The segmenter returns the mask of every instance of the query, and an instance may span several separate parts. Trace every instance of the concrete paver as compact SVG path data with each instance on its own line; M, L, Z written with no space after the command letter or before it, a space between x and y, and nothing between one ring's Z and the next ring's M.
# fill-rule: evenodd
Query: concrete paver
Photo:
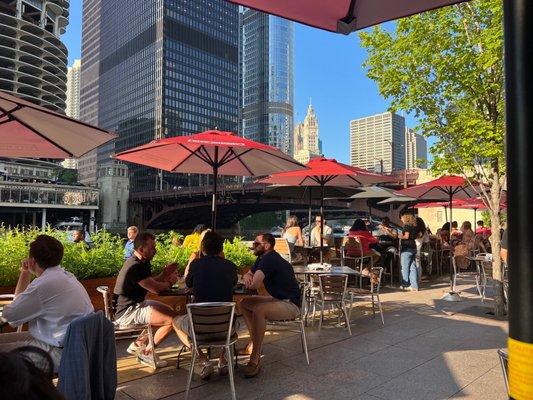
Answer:
M507 333L507 322L470 312L472 307L490 306L490 302L482 304L476 294L466 290L471 284L460 286L464 300L458 304L439 301L447 285L439 283L415 293L388 290L381 295L385 309L385 327L378 316L374 319L366 312L353 313L351 338L344 326L334 326L331 318L319 334L316 327L307 327L307 334L311 365L306 365L298 335L282 331L271 336L264 346L263 368L258 378L244 379L241 368L236 369L235 384L238 399L277 399L304 400L327 399L384 400L423 400L457 398L492 400L506 398L504 384L496 350L506 345ZM169 369L150 376L121 384L116 398L120 400L143 399L183 399L187 374L187 369ZM216 400L229 398L230 390L228 378L215 375L208 383L198 379L193 382L190 399L203 399ZM176 347L175 338L164 343ZM122 343L119 355L123 354Z

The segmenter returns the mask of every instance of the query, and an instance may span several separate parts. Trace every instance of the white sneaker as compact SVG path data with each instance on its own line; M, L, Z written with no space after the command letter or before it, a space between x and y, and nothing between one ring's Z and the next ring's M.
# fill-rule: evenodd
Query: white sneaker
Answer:
M154 364L152 354L147 355L142 352L138 354L137 358L140 363L149 367L154 368ZM163 368L167 366L169 362L162 360L158 359L157 364L156 362L155 368Z
M135 355L139 355L139 354L145 347L145 345L137 345L135 341L129 345L129 346L126 351L130 354Z

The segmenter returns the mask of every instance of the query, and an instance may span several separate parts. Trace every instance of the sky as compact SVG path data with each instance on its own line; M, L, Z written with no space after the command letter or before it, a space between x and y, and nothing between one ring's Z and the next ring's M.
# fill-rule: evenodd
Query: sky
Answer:
M299 24L295 24L294 81L295 105L295 124L301 122L305 117L310 100L311 101L319 121L319 136L323 143L323 152L326 157L334 158L341 162L349 163L349 120L387 111L390 102L380 96L376 84L366 76L362 65L366 57L366 51L360 47L358 34L346 36L315 29ZM62 38L69 51L69 66L81 55L81 16L82 0L71 0L70 9L69 26ZM410 127L416 126L416 121L408 116L406 124Z

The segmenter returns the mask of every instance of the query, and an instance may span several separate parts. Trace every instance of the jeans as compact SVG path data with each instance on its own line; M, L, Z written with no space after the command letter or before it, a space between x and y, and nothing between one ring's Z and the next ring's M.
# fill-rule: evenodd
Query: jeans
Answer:
M401 260L402 272L402 286L407 287L411 286L414 289L418 289L418 273L416 263L416 256L417 252L416 249L403 249L400 256Z

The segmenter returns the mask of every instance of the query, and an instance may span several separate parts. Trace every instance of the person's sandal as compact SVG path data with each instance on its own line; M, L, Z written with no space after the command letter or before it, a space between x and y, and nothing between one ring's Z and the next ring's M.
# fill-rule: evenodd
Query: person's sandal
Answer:
M246 378L250 378L254 377L258 375L261 369L261 363L260 361L256 363L249 362L244 368L244 375Z

